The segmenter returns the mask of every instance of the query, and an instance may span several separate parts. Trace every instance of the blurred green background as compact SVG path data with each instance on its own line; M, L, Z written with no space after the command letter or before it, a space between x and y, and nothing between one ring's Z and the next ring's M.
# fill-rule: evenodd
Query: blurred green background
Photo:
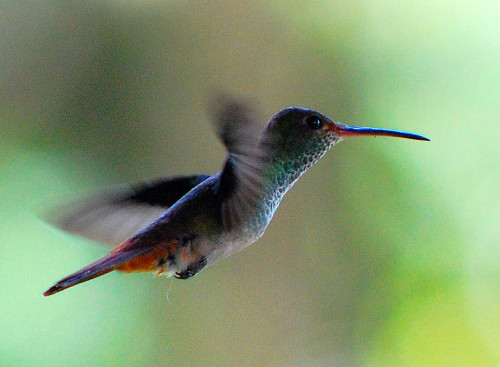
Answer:
M500 162L499 158L500 82L500 6L497 1L259 1L110 1L66 2L0 1L0 255L0 366L498 366L500 362ZM145 274L127 275L114 273L46 299L41 295L53 282L105 254L109 249L63 233L40 221L37 214L68 198L75 198L113 184L169 175L217 172L223 163L224 150L210 129L205 105L215 87L252 99L261 107L263 125L274 112L291 105L315 108L344 123L408 130L431 137L430 143L384 138L352 139L339 145L305 175L286 197L264 237L259 242L188 281L174 281Z

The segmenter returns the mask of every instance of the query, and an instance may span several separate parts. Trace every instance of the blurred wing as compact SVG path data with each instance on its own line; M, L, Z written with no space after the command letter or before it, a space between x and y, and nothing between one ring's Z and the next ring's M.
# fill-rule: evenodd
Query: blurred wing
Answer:
M210 176L204 175L197 175L152 181L133 186L122 186L80 201L71 203L49 214L49 222L65 231L114 246L123 242L163 214L170 207L189 191Z
M267 155L267 151L264 144L259 144L259 138L261 126L255 117L254 109L247 103L230 97L226 95L219 95L214 104L214 124L216 132L228 151L228 156L220 176L220 180L216 189L221 201L222 220L224 226L228 229L239 224L245 217L246 212L253 206L258 205L262 197L261 188Z

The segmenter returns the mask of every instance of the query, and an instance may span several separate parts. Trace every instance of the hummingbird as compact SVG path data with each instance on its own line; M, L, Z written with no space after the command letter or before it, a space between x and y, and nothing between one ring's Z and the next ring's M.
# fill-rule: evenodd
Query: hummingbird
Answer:
M245 248L259 239L264 233L284 195L298 179L334 145L346 138L361 136L385 136L430 141L424 136L395 130L350 126L338 122L317 111L299 107L289 107L273 115L260 134L258 120L249 104L234 98L222 98L214 105L212 118L215 131L227 151L227 157L220 172L214 175L194 175L154 180L137 185L110 190L62 210L54 221L55 225L68 232L116 246L110 253L59 281L45 292L43 296L49 296L115 270L123 272L150 272L182 279L191 278L207 267Z

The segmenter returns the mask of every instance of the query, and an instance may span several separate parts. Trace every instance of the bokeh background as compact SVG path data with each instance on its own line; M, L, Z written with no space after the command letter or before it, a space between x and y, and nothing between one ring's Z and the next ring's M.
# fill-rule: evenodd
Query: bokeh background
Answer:
M44 2L3 0L0 4L0 302L0 366L498 366L500 362L500 169L499 164L500 78L500 6L497 1L282 1L134 1ZM114 273L46 299L41 295L53 282L108 252L107 248L60 232L39 219L38 214L56 204L119 183L169 175L216 172L221 167L225 152L211 130L205 107L214 88L252 99L260 108L263 125L274 112L291 105L315 108L344 123L408 130L431 137L430 143L385 138L369 138L344 141L308 172L287 196L262 240L188 281Z

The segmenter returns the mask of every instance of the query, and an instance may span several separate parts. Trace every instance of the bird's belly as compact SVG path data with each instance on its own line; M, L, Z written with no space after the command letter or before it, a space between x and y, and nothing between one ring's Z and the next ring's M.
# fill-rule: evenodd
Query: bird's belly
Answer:
M259 239L264 233L272 217L273 212L272 208L267 207L263 210L260 210L252 215L248 216L252 219L242 224L231 231L227 231L220 236L218 240L208 245L206 258L207 257L209 265L217 262L231 255L244 249Z
M191 268L195 265L203 263L203 267L211 265L237 252L242 250L260 238L263 234L268 223L265 216L257 216L254 220L230 231L223 231L216 233L202 233L183 239L173 238L164 242L158 243L152 250L134 257L116 267L115 269L124 272L153 272L157 275L173 275Z
M247 247L256 241L262 236L263 232L261 233L248 233L228 234L222 237L217 243L209 245L206 249L206 257L209 265L213 264L230 256L235 253L240 251Z

